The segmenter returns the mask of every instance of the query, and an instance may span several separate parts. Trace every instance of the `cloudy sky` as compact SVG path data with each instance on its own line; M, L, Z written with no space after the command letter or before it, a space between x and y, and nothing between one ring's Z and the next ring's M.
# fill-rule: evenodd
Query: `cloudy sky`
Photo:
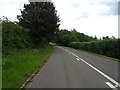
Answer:
M96 35L97 37L110 36L116 36L114 37L118 38L118 1L120 0L52 0L52 1L56 7L56 9L60 18L61 22L59 23L61 24L60 29L66 29L70 30L74 28L79 32L84 33L91 36L95 36ZM0 17L2 16L6 16L13 21L17 21L16 16L20 14L20 9L22 9L24 4L25 3L29 3L28 0L1 0L0 3Z

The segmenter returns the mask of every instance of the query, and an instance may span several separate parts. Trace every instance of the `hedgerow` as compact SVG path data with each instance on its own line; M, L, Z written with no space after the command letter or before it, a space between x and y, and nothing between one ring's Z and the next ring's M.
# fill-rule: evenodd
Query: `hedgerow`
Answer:
M119 56L120 50L120 45L119 47L120 41L120 39L107 39L103 40L94 41L86 42L73 42L69 43L69 46L73 48L84 50L96 53L108 56L115 58L116 58L120 59L120 54Z
M12 50L13 53L13 50L18 49L22 49L31 47L31 41L29 33L29 29L26 29L10 21L5 20L3 21L2 22L2 49L3 55L5 55L11 52L8 51Z

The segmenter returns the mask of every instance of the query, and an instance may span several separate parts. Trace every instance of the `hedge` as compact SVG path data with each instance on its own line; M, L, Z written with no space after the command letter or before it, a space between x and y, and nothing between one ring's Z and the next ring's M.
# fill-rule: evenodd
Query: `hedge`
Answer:
M119 46L120 42L120 39L107 39L103 40L94 41L86 42L73 42L69 43L69 46L73 48L84 50L96 53L103 55L104 55L115 58L120 59L120 54L119 56L120 52L120 44Z
M2 51L4 56L5 54L9 53L9 50L18 49L22 49L26 48L31 47L31 40L29 34L29 29L26 29L10 21L2 21Z

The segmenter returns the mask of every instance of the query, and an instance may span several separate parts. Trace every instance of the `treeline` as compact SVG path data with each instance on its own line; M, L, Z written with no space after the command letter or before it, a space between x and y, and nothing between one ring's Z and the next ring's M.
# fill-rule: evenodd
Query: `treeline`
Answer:
M96 37L89 36L82 33L77 32L75 29L74 29L70 31L69 31L65 29L64 30L60 30L57 37L56 36L56 40L55 40L58 45L61 45L70 47L82 50L84 50L96 53L103 55L105 55L111 57L120 59L120 54L119 56L120 50L120 45L119 47L120 41L120 39L116 39L113 35L111 38L109 36L103 37L99 39L95 36Z
M59 31L55 39L56 43L60 45L62 45L69 46L67 45L71 42L81 42L90 41L97 40L97 37L96 36L94 37L86 35L83 33L78 32L74 29L70 30L72 31L65 30L67 29L63 29Z
M22 49L26 48L37 47L44 44L48 44L48 42L53 41L57 43L59 45L69 46L74 48L86 50L105 55L117 58L119 58L118 51L119 53L119 49L118 42L119 44L119 39L115 39L115 37L109 38L108 36L101 39L98 39L96 36L94 37L86 35L83 33L78 32L74 29L73 29L70 31L69 31L65 29L59 30L59 23L60 21L58 15L57 17L57 12L53 3L51 2L42 2L36 3L34 2L30 2L30 4L25 4L23 10L21 10L21 15L18 15L17 17L19 21L20 22L12 22L5 18L2 21L2 25L3 41L2 39L3 44L2 46L3 54L12 53L8 51L10 50L17 49Z

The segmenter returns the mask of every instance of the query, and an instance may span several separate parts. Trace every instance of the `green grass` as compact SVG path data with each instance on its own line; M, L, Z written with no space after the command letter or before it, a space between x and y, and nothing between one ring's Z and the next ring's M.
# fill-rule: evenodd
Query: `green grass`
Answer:
M82 52L88 53L91 54L102 57L116 61L120 61L120 59L110 57L103 55L95 53L88 51L77 49L69 47L67 48L69 48L81 51Z
M36 69L44 64L53 51L53 48L50 46L44 46L44 47L37 49L33 49L19 50L15 53L14 54L3 57L3 74L2 72L3 77L2 78L3 82L2 87L5 88L16 88L18 87L31 75Z

